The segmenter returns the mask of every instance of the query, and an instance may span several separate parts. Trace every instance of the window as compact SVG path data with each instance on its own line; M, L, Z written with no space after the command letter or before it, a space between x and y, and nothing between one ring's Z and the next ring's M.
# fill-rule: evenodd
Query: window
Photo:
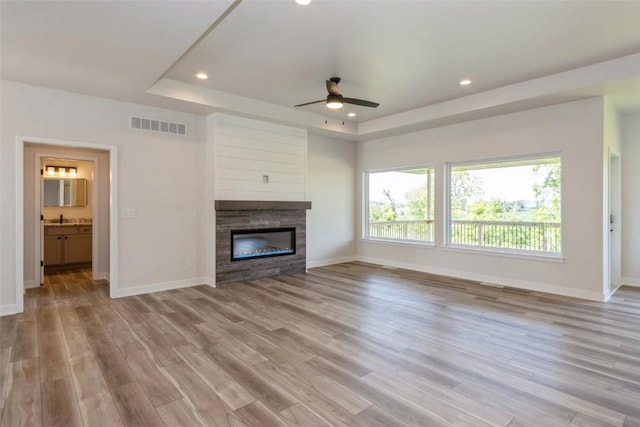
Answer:
M561 253L561 160L559 154L476 163L454 164L449 167L449 208L448 240L451 246L469 246L550 253Z
M434 195L434 173L432 168L426 167L411 167L413 168L366 172L366 205L365 238L404 241L433 242Z

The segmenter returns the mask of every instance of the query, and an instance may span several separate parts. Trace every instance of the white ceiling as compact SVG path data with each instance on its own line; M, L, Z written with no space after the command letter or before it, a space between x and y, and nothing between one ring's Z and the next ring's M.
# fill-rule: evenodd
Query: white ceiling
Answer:
M621 112L640 111L640 1L532 1L496 2L492 1L314 0L307 8L296 5L293 0L133 1L1 1L1 72L4 79L201 114L221 111L289 123L320 131L325 130L356 139L427 127L597 95L607 95ZM326 97L325 80L332 76L343 77L339 88L344 96L371 100L382 104L377 109L349 106L337 112L327 110L323 103L293 109L293 105ZM194 77L199 70L210 74L205 82ZM465 88L457 84L464 77L474 82ZM355 120L345 116L348 111L357 113Z

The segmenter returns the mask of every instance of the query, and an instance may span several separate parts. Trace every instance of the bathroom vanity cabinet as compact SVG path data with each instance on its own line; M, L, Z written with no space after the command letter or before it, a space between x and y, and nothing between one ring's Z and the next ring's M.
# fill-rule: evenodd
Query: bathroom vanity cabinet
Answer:
M80 264L91 263L92 259L92 225L77 225L69 226L61 225L59 226L45 226L44 247L44 266L73 266Z

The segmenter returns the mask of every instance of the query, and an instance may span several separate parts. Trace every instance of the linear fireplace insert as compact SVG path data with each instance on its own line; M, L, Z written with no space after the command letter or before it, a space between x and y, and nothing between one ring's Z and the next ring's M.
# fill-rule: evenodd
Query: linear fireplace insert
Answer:
M275 228L259 229L237 230L231 230L231 261L235 261L258 258L279 256L295 254L296 250L295 233L296 229L292 227L290 228Z

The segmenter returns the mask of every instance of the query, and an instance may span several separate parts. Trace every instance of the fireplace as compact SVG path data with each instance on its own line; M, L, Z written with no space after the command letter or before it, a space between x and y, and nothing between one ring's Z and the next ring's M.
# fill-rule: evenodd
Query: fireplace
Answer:
M301 201L258 201L236 200L217 200L215 204L216 214L215 268L216 284L232 283L290 274L306 273L306 210L311 208L311 202Z
M274 228L260 229L238 230L231 230L231 249L230 253L231 257L231 261L238 261L259 258L282 256L295 254L296 250L295 233L296 229L292 226L287 228Z

